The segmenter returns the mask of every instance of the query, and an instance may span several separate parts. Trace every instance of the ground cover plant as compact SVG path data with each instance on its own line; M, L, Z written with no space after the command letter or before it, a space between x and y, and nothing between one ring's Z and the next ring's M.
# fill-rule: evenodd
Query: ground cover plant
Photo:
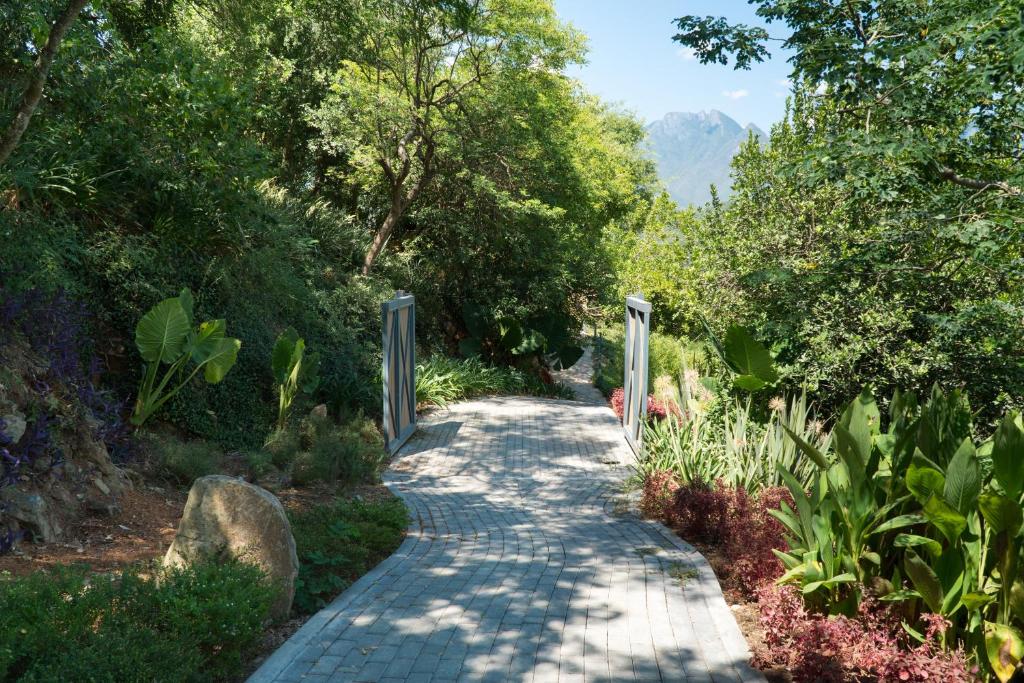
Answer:
M408 512L399 499L369 502L357 500L344 500L290 514L290 520L295 537L300 566L296 587L294 610L301 615L313 613L350 585L354 581L396 550L402 539L408 523Z
M199 680L233 680L243 672L244 663L263 630L274 592L258 568L231 562L210 564L196 564L180 570L128 569L110 574L92 574L84 568L71 567L0 580L0 601L5 606L0 615L0 681L29 681L88 680L110 682L132 680L190 681Z

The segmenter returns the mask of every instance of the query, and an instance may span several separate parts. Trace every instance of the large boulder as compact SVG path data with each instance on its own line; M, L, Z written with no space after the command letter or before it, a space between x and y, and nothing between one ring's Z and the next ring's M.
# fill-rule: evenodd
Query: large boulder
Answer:
M197 479L192 486L175 538L164 559L165 567L182 566L194 560L228 556L259 565L280 588L279 596L271 609L271 616L285 618L289 613L294 595L294 585L298 572L298 562L295 543L285 511L279 500L270 492L237 478L221 475L211 475Z

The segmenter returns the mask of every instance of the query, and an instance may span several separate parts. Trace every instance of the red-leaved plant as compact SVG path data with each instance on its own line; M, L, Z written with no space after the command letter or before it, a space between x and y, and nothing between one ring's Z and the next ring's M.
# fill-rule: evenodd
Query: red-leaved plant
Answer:
M684 539L717 548L725 561L717 569L719 579L724 586L750 598L754 597L759 587L783 574L783 566L771 550L784 548L783 526L767 512L778 507L783 500L792 505L791 495L785 488L768 488L754 498L742 488L727 486L721 481L710 484L701 482L679 483L670 471L657 471L646 477L640 508L648 516L657 518L675 529Z
M753 664L760 668L783 667L791 673L796 683L809 682L843 683L867 681L892 682L966 683L977 679L976 673L968 670L966 658L962 650L943 651L938 640L949 624L941 616L928 614L923 617L927 625L924 643L917 643L902 629L900 618L894 609L870 599L863 600L855 619L842 616L828 616L808 612L796 587L766 584L759 590L758 603L765 648L754 655Z

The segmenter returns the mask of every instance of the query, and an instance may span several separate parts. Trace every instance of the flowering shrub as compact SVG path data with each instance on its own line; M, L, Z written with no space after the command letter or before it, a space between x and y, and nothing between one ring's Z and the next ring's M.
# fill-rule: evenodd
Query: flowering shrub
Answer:
M680 417L680 411L673 401L661 401L653 394L649 394L647 402L647 417L659 420L664 420L670 414L678 418ZM624 417L624 391L621 387L613 390L610 397L611 407L620 420Z
M850 681L894 681L959 683L976 680L976 676L968 669L963 650L943 651L938 641L949 624L938 615L925 615L928 626L923 643L915 643L902 628L900 616L894 610L869 599L864 600L855 619L842 616L831 617L808 612L797 589L791 586L781 587L768 584L759 590L760 623L764 631L765 649L754 654L754 665L763 668L784 666L797 683L815 681L842 683Z

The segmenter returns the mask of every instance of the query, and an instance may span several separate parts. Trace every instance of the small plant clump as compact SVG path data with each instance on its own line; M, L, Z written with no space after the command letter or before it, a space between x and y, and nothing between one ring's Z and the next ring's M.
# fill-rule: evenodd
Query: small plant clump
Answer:
M303 615L314 612L347 587L357 578L392 553L400 543L408 523L408 514L404 505L397 498L380 502L342 501L289 515L300 561L300 571L296 582L295 611Z

